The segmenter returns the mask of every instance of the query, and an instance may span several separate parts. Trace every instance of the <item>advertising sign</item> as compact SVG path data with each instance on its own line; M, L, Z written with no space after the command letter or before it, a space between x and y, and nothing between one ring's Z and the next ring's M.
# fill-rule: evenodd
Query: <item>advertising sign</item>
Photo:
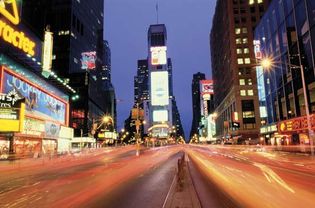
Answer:
M18 27L20 23L20 19L19 14L17 2L16 0L1 0L0 3L0 40L5 42L9 45L31 56L35 56L37 47L36 46L36 41L34 41L31 37L27 36L25 30L22 30Z
M278 123L278 130L280 134L286 134L294 132L306 130L308 129L307 118L306 116L302 116L304 117L300 117L288 120L282 121ZM311 127L314 131L315 127L315 116L313 113L310 118L311 123Z
M24 124L24 128L22 132L22 134L37 136L42 136L44 134L45 130L45 125L44 121L39 120L30 118L25 118Z
M3 92L7 93L13 90L15 90L21 95L25 98L26 114L38 117L43 119L56 121L65 124L66 120L67 105L66 102L63 102L47 92L45 92L34 84L27 81L26 79L18 77L5 71L4 70L2 80L4 80L2 88Z
M59 124L57 124L50 122L46 122L45 125L45 137L51 138L55 138L59 137L60 128L61 128Z
M164 122L168 121L168 111L166 110L154 110L153 113L153 122Z
M52 65L53 45L53 33L48 31L45 31L44 40L43 50L42 61L42 70L43 68L42 75L44 76L47 78L48 78L51 72Z
M262 55L261 51L260 42L259 40L254 40L253 42L254 48L255 58L259 60L262 59Z
M204 99L205 100L210 100L210 95L214 94L213 85L213 80L201 80L200 83L200 87L201 95Z
M0 93L0 131L7 132L7 131L14 132L18 132L22 130L23 129L24 113L25 111L24 98L14 89L6 93Z
M158 47L152 47L150 48L151 54L151 64L154 65L165 65L167 62L167 54L166 56L167 47L165 46L162 46Z
M152 101L151 101L153 106L165 106L169 104L169 93L168 72L166 71L158 72L152 72L151 75L151 95Z
M96 52L94 51L90 52L87 52L81 53L82 58L81 59L81 66L82 64L81 68L85 70L91 70L95 69L96 65Z

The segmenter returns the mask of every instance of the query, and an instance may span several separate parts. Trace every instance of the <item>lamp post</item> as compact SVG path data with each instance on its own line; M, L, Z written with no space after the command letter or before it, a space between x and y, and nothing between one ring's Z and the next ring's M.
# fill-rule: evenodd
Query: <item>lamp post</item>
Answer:
M310 143L311 153L312 158L314 155L313 142L314 144L314 131L312 130L311 123L311 119L309 111L309 107L308 103L307 92L306 88L304 72L304 68L302 64L299 65L301 66L290 64L289 63L289 67L299 67L301 71L301 75L303 92L304 98L305 108L307 120L307 126ZM273 61L269 58L263 58L260 63L263 68L269 69L272 67L273 63Z

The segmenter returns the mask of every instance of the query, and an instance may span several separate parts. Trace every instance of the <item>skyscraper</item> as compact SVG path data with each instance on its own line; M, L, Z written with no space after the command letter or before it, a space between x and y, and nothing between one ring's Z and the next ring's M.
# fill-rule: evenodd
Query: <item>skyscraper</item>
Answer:
M198 134L198 129L199 123L201 120L201 112L200 93L200 81L206 79L205 74L199 72L195 74L194 73L191 86L192 94L192 100L193 116L191 129L190 134L190 139L193 135Z
M170 128L173 124L172 119L172 104L170 94L170 81L169 70L173 67L167 62L171 60L167 58L167 35L166 28L164 24L157 24L155 25L150 25L148 32L148 53L149 78L150 82L149 86L150 92L150 132L153 137L162 138L167 138L170 132Z
M137 74L134 78L134 103L139 103L142 107L143 101L148 100L149 100L149 80L148 63L147 59L142 59L144 60L138 60L137 65Z
M53 69L62 80L74 87L77 94L77 98L71 100L70 117L70 124L75 130L75 136L83 135L86 136L91 135L93 123L99 123L102 117L107 111L108 105L105 98L104 87L110 86L110 90L113 90L111 83L107 83L105 79L110 79L110 65L104 63L110 55L108 53L108 43L103 40L104 2L99 0L83 1L63 1L53 0L49 1L41 0L37 1L23 1L23 12L31 21L35 31L42 31L46 26L50 26L50 30L54 35L54 45L53 52L54 56L53 63Z
M256 76L253 66L255 59L253 48L253 30L263 14L269 3L269 0L246 1L242 0L218 0L217 2L210 38L212 66L212 73L214 82L214 86L216 110L218 116L216 121L217 127L217 138L227 139L231 138L235 141L242 142L247 139L254 139L258 138L260 123ZM236 123L239 125L231 125Z

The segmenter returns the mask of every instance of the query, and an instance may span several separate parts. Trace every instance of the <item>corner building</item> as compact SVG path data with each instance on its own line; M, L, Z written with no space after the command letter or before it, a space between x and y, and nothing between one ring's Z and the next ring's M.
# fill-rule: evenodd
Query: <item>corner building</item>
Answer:
M265 144L282 145L310 144L307 128L306 117L306 112L301 72L302 68L304 69L306 92L311 120L311 127L314 131L315 103L315 65L314 61L315 53L315 1L311 0L296 0L278 1L273 1L255 31L255 39L260 42L261 51L263 56L272 58L273 65L268 71L258 67L257 71L260 106L263 111L261 112L262 120L261 134Z
M218 0L216 6L215 14L213 20L213 24L210 36L210 40L212 67L212 74L214 83L215 101L216 111L217 116L216 123L216 137L225 141L229 140L235 143L242 143L246 140L256 139L258 136L260 125L258 96L257 91L256 73L253 67L255 61L253 47L253 31L256 25L264 13L269 3L269 0Z

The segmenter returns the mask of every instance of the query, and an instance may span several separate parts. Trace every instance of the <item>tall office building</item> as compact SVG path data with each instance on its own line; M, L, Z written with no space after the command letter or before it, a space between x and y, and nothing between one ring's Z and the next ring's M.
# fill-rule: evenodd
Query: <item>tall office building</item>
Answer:
M256 50L261 50L262 57L270 57L273 63L270 69L266 70L258 66L256 66L262 123L261 132L263 138L262 142L266 144L279 145L310 144L310 140L308 132L305 99L306 95L309 112L312 121L314 120L315 114L315 63L314 59L315 55L315 18L314 14L315 8L315 2L307 0L293 1L289 0L287 1L273 1L258 25L255 30ZM304 73L305 89L306 94L303 89L302 68ZM314 129L314 123L311 121L311 128Z
M104 41L103 36L104 2L99 0L83 1L65 1L53 0L49 1L41 0L36 1L23 1L23 12L31 21L35 31L41 31L48 25L54 36L54 45L53 52L54 56L53 63L53 69L63 82L71 84L78 94L76 98L71 100L70 117L70 124L75 130L77 136L82 135L87 136L91 134L92 130L92 124L100 122L102 117L106 112L107 104L104 98L104 83L106 88L110 84L101 81L107 77L110 79L110 71L106 73L106 69L111 69L105 64L108 44Z
M170 63L167 62L171 60L167 58L167 35L166 28L164 24L158 24L154 25L150 25L148 32L148 55L149 79L150 101L150 132L153 137L162 138L167 138L170 132L170 128L173 124L172 119L172 103L170 95L170 81L169 70L172 68Z
M201 120L201 112L200 93L201 95L200 86L200 81L206 79L205 74L199 72L195 74L194 73L191 86L192 94L192 103L193 117L191 129L190 134L190 139L193 135L198 134L198 129L199 123Z
M143 106L143 101L149 100L149 80L148 63L147 59L142 59L144 60L138 60L137 65L137 74L134 78L134 101L135 105L137 103Z
M221 138L225 140L232 138L234 141L243 142L248 139L256 139L258 136L260 125L259 108L256 75L254 67L255 59L253 47L253 31L256 25L264 13L270 1L266 0L218 0L217 2L210 39L212 66L212 72L214 84L216 111L218 116L216 120L217 138Z

